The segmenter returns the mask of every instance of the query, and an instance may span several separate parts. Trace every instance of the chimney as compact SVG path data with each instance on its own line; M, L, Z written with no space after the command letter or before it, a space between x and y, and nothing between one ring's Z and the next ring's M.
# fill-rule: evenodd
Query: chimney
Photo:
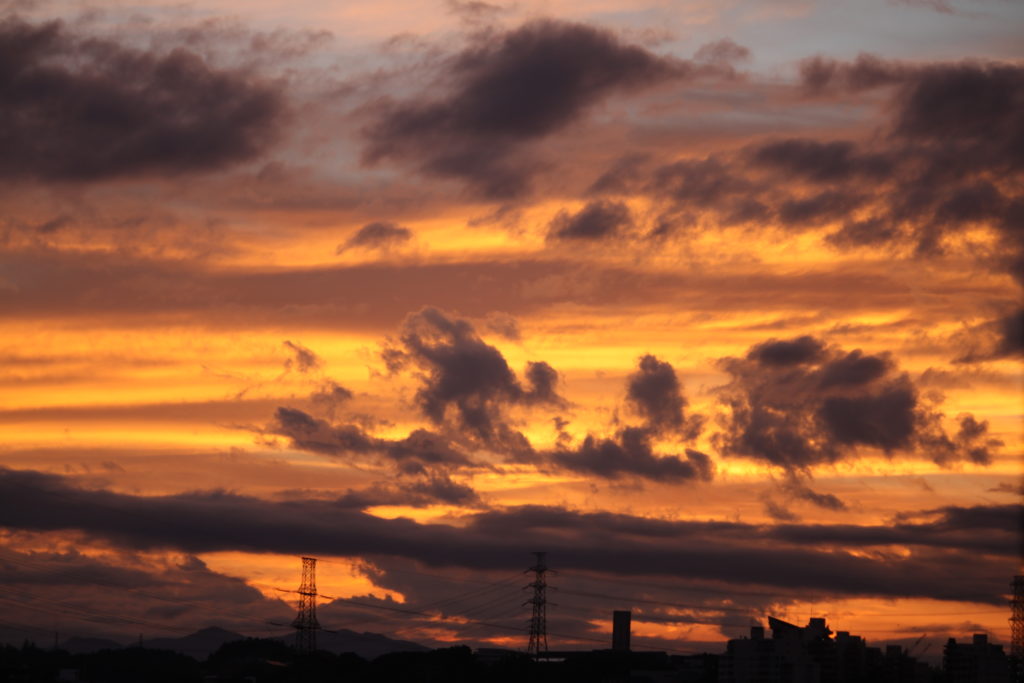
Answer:
M617 651L626 652L630 651L631 610L615 610L613 613L613 624L612 647L613 651Z

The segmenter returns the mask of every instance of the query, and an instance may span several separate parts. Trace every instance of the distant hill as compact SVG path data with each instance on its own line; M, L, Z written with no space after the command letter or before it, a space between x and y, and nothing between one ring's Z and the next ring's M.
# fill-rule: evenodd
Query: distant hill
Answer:
M427 652L432 649L414 642L394 639L380 634L368 632L360 633L345 629L333 632L321 631L317 634L317 648L337 654L352 652L367 660L371 660L381 655L396 652ZM249 636L217 627L207 627L189 635L177 638L169 637L146 639L143 643L144 648L174 651L202 661L226 643L245 639ZM73 654L86 654L108 649L120 649L126 646L111 639L86 637L72 637L60 643L60 648ZM288 633L271 638L291 645L294 641L294 633Z
M381 655L394 652L426 652L432 649L414 642L392 639L380 634L367 632L359 633L344 628L334 632L324 631L317 632L317 648L337 654L352 652L367 660L371 660ZM293 642L294 635L290 634L277 638Z
M226 643L245 639L247 636L217 627L207 627L187 636L176 638L157 638L145 640L143 644L145 648L170 650L189 656L202 661Z
M394 652L426 652L432 649L411 641L396 640L380 634L366 632L360 633L345 629L335 631L321 631L317 633L317 648L337 654L352 652L367 660L371 660L383 654ZM247 636L216 627L208 627L190 635L180 638L162 638L146 640L144 644L146 648L172 650L192 657L202 661L225 643L246 639ZM294 642L294 633L289 633L271 638L291 644Z

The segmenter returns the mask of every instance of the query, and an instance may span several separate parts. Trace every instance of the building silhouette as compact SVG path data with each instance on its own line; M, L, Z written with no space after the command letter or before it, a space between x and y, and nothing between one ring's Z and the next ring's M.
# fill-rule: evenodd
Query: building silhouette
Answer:
M631 615L631 610L614 610L613 616L612 650L617 651L626 652L630 651Z
M1005 683L1011 680L1011 670L1009 661L1001 645L988 643L987 634L974 634L971 643L958 643L954 638L950 638L944 648L943 657L943 668L947 683Z
M867 645L863 638L844 631L833 634L823 618L811 618L806 626L802 627L770 616L771 637L766 637L764 626L752 626L748 638L730 640L719 662L718 683L930 683L933 674L928 666L916 660L899 646L888 646L885 651Z

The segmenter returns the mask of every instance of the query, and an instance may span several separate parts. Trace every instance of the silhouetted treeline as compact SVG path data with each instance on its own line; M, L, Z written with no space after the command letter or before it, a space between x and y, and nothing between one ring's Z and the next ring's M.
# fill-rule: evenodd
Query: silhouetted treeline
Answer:
M559 653L558 661L536 662L520 652L487 649L475 653L466 645L423 652L400 652L385 654L369 661L353 653L335 654L325 651L302 655L280 640L248 639L226 643L203 662L176 652L138 647L106 650L85 654L72 654L62 650L45 650L27 642L23 647L3 646L0 650L0 683L501 683L644 683L648 681L670 681L674 683L717 683L720 679L721 655L672 656L655 652L619 652L608 650ZM964 676L929 668L907 676L879 676L878 681L923 681L945 683L1004 681L1003 676Z
M300 655L280 640L249 639L226 644L201 663L190 657L169 651L135 647L75 655L61 650L45 650L28 643L22 647L3 646L0 650L0 683L60 683L80 681L86 683L346 683L380 682L445 683L477 682L514 683L531 679L531 669L537 666L524 655L511 654L508 659L482 664L468 647L456 647L421 653L391 653L368 661L352 653L336 654L320 651L310 655ZM568 680L533 676L532 680Z

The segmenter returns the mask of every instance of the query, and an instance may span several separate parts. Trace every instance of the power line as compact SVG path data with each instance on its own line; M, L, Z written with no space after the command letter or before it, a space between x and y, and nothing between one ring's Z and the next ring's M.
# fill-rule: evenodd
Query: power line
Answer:
M362 602L349 598L333 598L341 602L370 610L420 616L435 621L468 624L522 633L528 631L525 627L494 623L496 619L511 618L517 611L518 596L500 594L503 589L521 578L518 574L487 583L472 579L456 579L445 576L410 570L386 570L417 575L452 583L473 583L479 585L473 589L410 608L390 607ZM64 603L23 591L19 600L7 596L4 603L56 614L69 615L77 620L94 622L135 624L163 630L192 631L185 628ZM127 591L139 596L189 606L200 610L235 616L263 627L272 626L286 627L290 624L267 620L181 599L153 594L89 576L79 568L62 568L56 574L83 577L80 581ZM749 614L755 610L732 606L698 605L608 594L595 591L580 591L551 587L562 594L708 612L733 612ZM1004 610L947 612L856 614L857 617L902 617L921 616L995 614ZM2 553L0 559L32 569L49 568L47 565ZM606 641L579 635L551 634L572 640L604 643ZM597 607L565 605L567 609L597 611ZM694 619L686 623L722 623L718 621L701 621ZM627 581L605 579L592 579L623 583ZM371 618L362 620L366 623L380 620ZM677 652L691 651L662 648ZM661 621L649 615L648 620ZM338 632L323 627L326 632ZM666 586L659 586L666 590L673 590ZM580 575L577 571L568 575Z
M642 581L645 588L675 592L687 590L703 593L715 593L733 596L737 595L751 597L774 597L773 593L742 591L738 591L734 589L716 588L704 586L690 587L678 585L671 586ZM571 570L559 570L560 574L566 576L574 576L597 582L616 583L636 587L640 577L632 578L624 578L605 576L596 576L591 572L569 569Z
M410 574L432 578L454 583L474 583L484 585L491 585L496 582L489 582L485 580L461 577L459 578L407 569L387 568L381 572L388 573ZM337 560L320 558L321 563L335 564L339 565L348 564ZM518 573L514 575L517 578L522 575Z
M79 578L82 582L115 589L119 591L129 591L133 594L147 598L175 604L188 606L197 610L215 613L219 615L226 615L249 622L264 625L270 622L255 616L191 601L180 598L176 598L144 592L137 588L88 576L80 569L62 569L62 572ZM21 558L0 554L0 559L36 570L47 568L46 565Z
M621 596L590 592L576 591L567 589L555 588L558 592L576 596L597 598L636 603L652 604L683 609L695 609L707 611L711 611L740 612L746 614L756 611L749 608L722 606L700 605L677 603L661 600L656 600L633 597Z
M429 609L434 610L446 610L448 605L454 605L474 597L479 597L504 587L513 582L521 581L521 573L517 574L486 584L482 587L427 603L416 605L418 609L425 611ZM361 625L380 621L386 617L382 614L380 617L367 619L363 618L358 620ZM283 592L297 592L293 590L283 589L267 584L259 584ZM333 600L341 599L328 596L320 595ZM342 623L351 623L355 620L349 620ZM418 572L407 572L415 574L421 574Z
M168 625L137 618L120 615L49 600L43 597L23 592L22 596L27 597L29 601L20 600L7 596L0 596L0 601L17 606L33 610L74 617L80 620L98 623L119 623L139 625L162 630L182 631L190 633L192 629Z
M437 616L417 610L365 603L349 598L337 598L339 600L367 608L383 610L410 615L427 617L432 619ZM528 632L528 628L520 626L512 626L474 619L465 618L463 622L486 627L521 633ZM606 644L605 640L591 637L552 632L548 631L550 635L569 640L592 642ZM688 654L692 654L697 651L672 648L660 648L663 650ZM436 620L443 622L451 620L442 616Z

